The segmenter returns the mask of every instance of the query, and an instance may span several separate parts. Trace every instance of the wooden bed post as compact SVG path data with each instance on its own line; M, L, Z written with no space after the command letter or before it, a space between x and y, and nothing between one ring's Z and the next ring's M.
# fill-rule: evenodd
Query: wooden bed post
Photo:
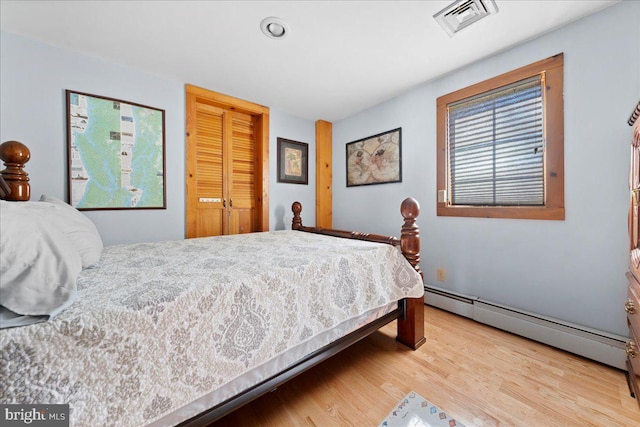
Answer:
M28 201L30 198L30 187L28 173L23 170L24 164L28 162L30 158L30 150L23 144L17 141L6 141L0 145L0 159L3 161L6 168L0 172L9 190L8 194L4 194L3 199L13 201ZM3 187L2 193L6 193L6 188Z
M302 222L300 214L302 209L301 203L297 201L295 201L292 205L293 218L292 221L292 229L294 230L298 230L302 228Z
M407 346L415 350L427 341L424 336L424 297L418 298L407 298L401 302L404 306L404 316L398 319L397 326L397 340ZM414 198L406 198L401 205L401 213L404 219L404 223L401 232L401 249L404 255L424 281L422 272L419 265L420 259L420 244L419 229L416 223L416 219L419 214L419 204Z

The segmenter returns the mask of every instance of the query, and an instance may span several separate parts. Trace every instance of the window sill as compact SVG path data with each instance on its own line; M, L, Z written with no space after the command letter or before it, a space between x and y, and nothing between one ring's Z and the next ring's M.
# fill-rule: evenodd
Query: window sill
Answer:
M437 210L437 216L471 217L490 218L521 219L552 220L565 220L565 212L564 207L513 207L495 207L473 206L447 206L443 203L438 203Z

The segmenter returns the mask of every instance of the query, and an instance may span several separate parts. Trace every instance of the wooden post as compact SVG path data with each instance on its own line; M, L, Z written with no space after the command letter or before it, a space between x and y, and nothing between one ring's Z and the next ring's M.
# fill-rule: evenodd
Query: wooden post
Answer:
M4 200L17 201L28 201L30 198L30 187L28 173L23 170L24 164L28 162L30 158L30 150L23 144L17 141L6 141L0 145L0 158L4 163L6 168L0 172L10 190L9 194L4 196Z
M292 221L292 229L294 230L298 230L302 228L302 222L300 214L302 209L301 203L297 201L295 201L292 205L293 218Z
M412 198L406 198L401 205L401 213L404 219L404 223L401 230L401 250L407 259L414 268L421 276L423 279L423 274L419 265L420 259L420 243L419 228L416 223L416 218L418 217L420 208L418 202Z
M316 122L316 227L328 228L332 228L332 123L318 119Z
M397 340L402 343L415 350L427 341L424 336L424 297L418 298L407 298L401 303L404 304L404 316L398 319L397 328ZM401 232L401 250L409 262L420 275L424 283L423 274L419 266L420 258L420 243L419 228L416 224L416 219L419 214L419 204L414 198L406 198L401 205L401 213L404 219L404 223Z

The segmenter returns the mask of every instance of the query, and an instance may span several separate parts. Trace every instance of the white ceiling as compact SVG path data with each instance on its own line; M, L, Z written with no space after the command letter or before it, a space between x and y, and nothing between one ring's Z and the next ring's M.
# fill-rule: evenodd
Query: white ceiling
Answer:
M411 1L32 1L0 0L0 23L3 31L22 35L164 76L280 109L302 118L335 121L400 94L410 88L616 3L610 0L550 1L496 0L499 12L482 20L450 38L432 17L453 0ZM289 36L279 40L269 39L260 32L260 21L267 16L276 16L287 22L290 28Z

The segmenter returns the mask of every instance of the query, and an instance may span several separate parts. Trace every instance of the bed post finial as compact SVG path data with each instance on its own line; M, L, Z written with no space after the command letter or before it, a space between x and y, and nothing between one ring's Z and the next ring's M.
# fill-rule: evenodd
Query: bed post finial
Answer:
M423 274L419 265L420 259L420 247L419 228L416 224L416 219L419 215L420 208L418 202L412 198L406 198L401 205L401 213L404 219L404 223L401 232L401 250L405 256L417 272L423 277Z
M28 201L30 198L30 187L28 173L23 170L24 164L28 162L30 158L30 151L27 146L17 141L6 141L0 145L0 159L3 161L6 168L0 172L10 189L10 193L5 195L4 199L14 201Z
M295 201L292 205L293 218L292 221L292 228L293 230L297 230L301 228L302 226L302 221L300 215L302 208L301 203L297 201Z

